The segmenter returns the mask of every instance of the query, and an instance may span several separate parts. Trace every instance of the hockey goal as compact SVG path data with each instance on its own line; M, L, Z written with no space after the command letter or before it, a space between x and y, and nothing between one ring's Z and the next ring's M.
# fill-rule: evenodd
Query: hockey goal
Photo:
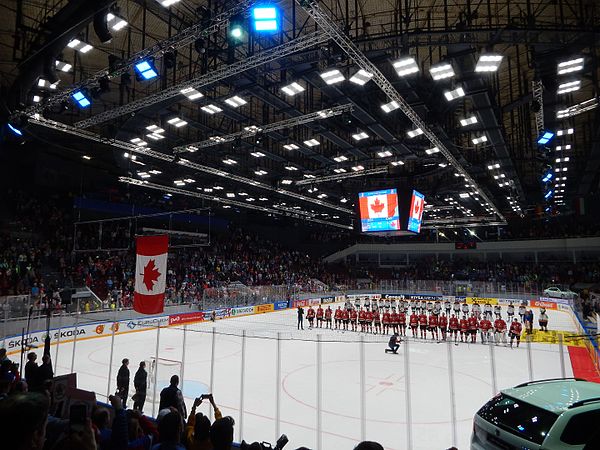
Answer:
M145 360L148 377L147 400L152 401L153 399L154 387L156 383L156 394L159 398L160 391L169 385L170 379L173 375L178 375L181 384L183 372L182 361L164 358L149 357Z

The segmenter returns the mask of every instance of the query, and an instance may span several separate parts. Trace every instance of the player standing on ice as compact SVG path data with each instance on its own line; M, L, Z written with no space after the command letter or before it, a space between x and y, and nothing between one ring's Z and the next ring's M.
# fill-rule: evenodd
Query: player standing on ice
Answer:
M309 324L309 329L312 329L314 326L315 311L314 310L310 305L307 313L307 317Z
M490 303L488 302L486 302L484 306L484 316L491 319L492 317L492 307Z
M519 304L518 313L520 317L520 322L523 323L524 323L524 317L526 310L526 305L524 301L520 306Z
M479 324L480 328L480 332L482 344L488 343L491 342L491 335L490 331L492 327L492 324L488 317L484 317L480 322Z
M457 300L456 299L453 305L453 311L455 316L458 317L460 316L460 306L461 306L459 301Z
M389 316L389 327L394 333L398 332L398 315L396 311L396 308L392 308L392 310Z
M353 308L349 313L350 315L350 322L352 331L357 331L357 320L358 314L357 310Z
M343 323L343 329L347 331L348 330L349 318L349 311L346 309L344 309L341 314Z
M303 322L304 310L302 307L298 306L297 310L298 322L297 328L298 330L302 329L303 331Z
M409 325L412 331L413 337L413 338L417 338L418 318L416 312L413 312L410 316Z
M451 307L451 303L449 299L446 299L444 302L444 308L446 316L448 316L450 315Z
M374 314L373 311L367 310L365 314L365 322L366 330L367 332L371 332L373 331L372 328L373 318Z
M506 345L507 344L506 333L507 324L506 323L502 318L497 318L494 323L495 335L495 343L498 344L502 342Z
M417 302L413 299L411 299L410 302L410 307L411 313L416 313Z
M497 303L494 307L494 311L496 318L501 317L501 306L498 304Z
M469 307L466 301L466 300L462 303L461 308L462 313L464 316L468 316L469 312Z
M358 317L360 327L360 331L362 332L366 331L365 330L366 312L362 308L359 310Z
M439 316L441 312L442 308L442 303L441 305L440 301L436 301L434 304L433 311L436 316Z
M325 316L326 328L332 329L332 311L330 307L331 306L328 306L325 312Z
M373 313L373 314L374 334L381 333L381 321L380 312L377 310L376 309Z
M471 308L472 313L478 318L481 317L481 305L478 303L474 303Z
M451 339L453 334L454 338L454 342L457 344L458 340L459 320L458 319L454 313L449 320L450 339Z
M316 313L317 325L318 328L322 328L322 324L324 315L324 312L321 305L319 305L319 306Z
M515 308L512 302L511 300L507 308L507 312L508 320L511 321L512 321L514 314Z
M448 324L447 321L448 319L445 313L444 314L443 312L439 318L438 325L441 332L442 338L445 341L447 337L447 328Z
M383 328L383 332L387 335L389 333L390 321L390 313L388 308L383 314L382 321Z
M465 339L468 343L469 325L469 323L466 315L464 315L462 319L460 321L460 328L461 342L465 342Z
M420 333L421 339L426 339L426 332L428 327L427 322L428 324L427 316L424 308L419 316L419 323Z
M429 320L428 325L432 335L432 339L437 340L439 340L438 329L438 317L436 314L432 314L429 316Z
M397 318L393 318L394 322L394 329L396 330L399 328L402 336L406 336L406 316L405 312L401 312L401 313L397 315Z
M338 329L340 325L341 319L341 307L340 309L339 305L335 311L334 315L335 329Z
M471 314L471 315L468 320L469 333L471 337L471 343L475 343L478 329L479 326L477 318L475 314Z
M510 347L512 348L513 344L513 340L516 339L517 343L516 346L519 347L521 334L522 330L522 324L515 318L511 324L510 329Z
M548 320L548 316L545 308L540 308L540 313L539 320L540 330L543 331L548 331L547 328Z

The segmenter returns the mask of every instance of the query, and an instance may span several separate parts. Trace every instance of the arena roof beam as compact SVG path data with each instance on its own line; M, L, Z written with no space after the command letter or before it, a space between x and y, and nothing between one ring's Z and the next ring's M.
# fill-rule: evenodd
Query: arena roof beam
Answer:
M340 115L347 112L351 112L353 107L351 104L336 106L319 111L264 125L256 125L260 131L244 130L234 133L228 135L212 136L219 139L210 139L186 145L174 147L173 152L178 153L189 151L189 147L195 147L196 150L203 148L219 145L223 143L230 142L240 138L246 138L253 137L259 134L265 135L271 132L328 118Z
M176 84L155 94L150 95L122 106L112 109L75 123L76 128L87 128L137 111L141 109L181 95L181 89L188 87L201 88L248 70L319 44L328 41L329 37L325 33L319 32L313 32L272 48L263 51L233 64L222 67L188 81Z
M464 178L467 183L473 186L485 203L487 202L501 222L506 222L505 218L493 202L435 134L397 91L379 70L344 33L339 30L334 21L323 12L315 0L296 0L299 4L325 33L362 69L374 74L372 80L387 95L389 99L397 102L404 113L416 126L421 129L434 146L438 147L448 161Z
M142 50L136 53L127 59L119 62L113 70L109 68L102 69L86 79L72 85L68 88L27 109L25 112L29 114L40 112L46 107L57 104L69 99L72 93L77 90L87 87L95 86L101 78L105 77L114 78L128 71L137 62L143 59L154 56L159 56L168 49L177 49L184 46L192 44L197 39L201 37L205 37L215 33L222 27L227 25L230 17L245 11L257 1L255 0L241 0L236 6L214 17L208 26L202 23L195 24L172 37L159 42L148 48Z

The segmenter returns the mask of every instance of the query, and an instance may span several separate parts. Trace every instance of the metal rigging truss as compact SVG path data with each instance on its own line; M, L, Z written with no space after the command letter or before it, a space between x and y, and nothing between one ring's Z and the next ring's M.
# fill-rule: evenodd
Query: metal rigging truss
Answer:
M200 193L158 184L127 177L119 177L119 181L125 183L139 186L144 188L158 190L162 192L166 192L198 198L224 204L229 205L285 216L299 218L312 222L344 229L353 229L352 225L345 225L316 218L309 212L284 208L272 208L246 202L242 202L225 198L218 197Z
M303 179L295 182L294 185L310 185L320 183L335 181L351 178L356 178L360 177L373 175L384 174L388 173L388 167L380 167L376 168L369 169L348 173L344 173L328 175L309 179Z
M212 84L229 77L297 52L330 40L328 36L321 32L313 32L272 48L268 49L237 62L217 69L206 74L178 84L154 94L93 116L88 119L77 122L75 126L79 128L87 128L107 121L172 98L181 95L181 90L188 87L200 88L204 86Z
M255 187L261 189L266 190L337 211L346 214L354 214L353 210L291 191L285 189L274 187L268 184L228 172L209 166L203 165L172 155L167 154L126 142L115 139L109 139L89 131L78 129L72 126L46 119L37 116L29 119L30 123L36 125L59 131L79 137L115 147L129 152L154 158L166 163L175 163L187 168L217 176Z
M255 136L260 133L264 134L279 130L320 120L340 115L353 110L354 106L350 103L295 117L269 124L251 127L247 127L243 130L228 135L214 136L206 140L182 146L174 147L173 152L178 153L188 151L192 152L204 148L219 145L223 143L235 141L237 139L247 138Z
M544 116L543 89L543 85L541 80L536 80L531 82L532 86L533 97L536 102L539 109L535 113L535 120L537 132L537 137L541 134L544 129Z
M390 100L394 101L399 105L399 109L411 120L416 127L420 128L433 145L437 147L450 163L464 178L467 183L472 186L483 200L495 213L502 223L507 220L492 201L435 134L398 92L382 73L334 23L332 19L322 11L316 0L295 0L308 14L315 22L361 69L373 74L372 80L387 95Z
M54 105L62 102L68 100L73 92L80 89L96 85L101 78L108 77L109 79L117 77L128 71L135 63L143 59L159 55L168 50L174 50L193 43L196 39L208 36L215 33L222 27L227 25L229 19L233 16L248 10L257 0L241 0L236 6L218 15L211 19L208 25L202 22L191 26L176 35L162 41L156 43L152 46L137 52L127 59L119 61L113 68L106 68L99 71L91 76L72 85L58 93L49 97L42 102L28 108L24 113L31 114L42 111L45 107Z

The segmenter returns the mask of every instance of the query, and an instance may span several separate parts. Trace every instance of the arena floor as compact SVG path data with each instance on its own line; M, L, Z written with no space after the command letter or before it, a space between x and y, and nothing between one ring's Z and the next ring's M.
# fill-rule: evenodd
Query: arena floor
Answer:
M236 423L236 441L242 435L246 441L261 440L275 442L276 392L280 392L280 432L288 434L290 450L302 446L317 448L317 333L322 334L322 400L321 405L322 449L349 449L360 440L360 347L358 333L323 330L296 330L296 313L292 309L259 315L188 325L186 335L183 391L189 408L195 397L210 390L212 328L215 328L214 398L224 414L234 416ZM383 444L386 449L407 449L407 424L405 355L408 348L410 368L409 378L413 449L444 449L452 445L452 409L448 355L452 352L458 449L468 448L473 416L477 409L494 394L490 348L479 343L454 345L416 340L402 346L398 355L384 353L388 337L369 335L365 344L366 437ZM500 346L494 348L498 390L530 380L530 368L535 380L561 376L559 345L534 342L529 349L523 343L519 349ZM75 367L80 388L97 391L98 400L106 400L111 338L81 340L76 344ZM116 374L122 358L129 357L132 381L139 360L149 360L156 352L156 330L116 335L109 392L114 392ZM183 359L183 328L162 328L160 332L159 357L179 361ZM68 373L71 363L72 343L60 344L58 356L54 346L51 355L57 359L57 374ZM575 325L567 312L549 311L549 328L575 332ZM160 365L158 372L158 391L167 384L171 375L179 370L177 366ZM246 333L244 398L242 406L240 391L243 329ZM281 385L276 383L276 353L278 332L281 339ZM573 376L569 355L565 348L564 359L567 376ZM144 410L152 415L152 402L148 400ZM202 405L199 410L207 412L209 407Z

